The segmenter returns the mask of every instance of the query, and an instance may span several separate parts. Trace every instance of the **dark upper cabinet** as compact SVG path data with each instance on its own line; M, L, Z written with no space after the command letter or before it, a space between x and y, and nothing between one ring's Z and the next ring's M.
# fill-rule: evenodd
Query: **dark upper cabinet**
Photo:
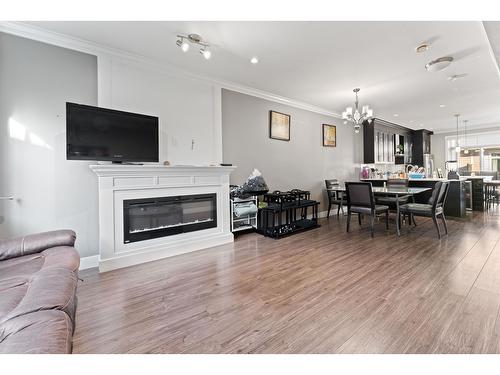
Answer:
M415 164L421 166L424 164L424 154L431 154L431 138L432 132L424 129L413 131L413 137L414 143L412 156L412 160L411 164Z
M371 164L375 163L375 130L374 121L364 121L362 126L363 132L363 158L365 164Z
M401 164L408 163L411 158L411 154L413 139L411 130L396 124L375 118L370 121L365 121L362 126L363 130L363 147L364 155L363 159L365 164L383 163L392 164Z

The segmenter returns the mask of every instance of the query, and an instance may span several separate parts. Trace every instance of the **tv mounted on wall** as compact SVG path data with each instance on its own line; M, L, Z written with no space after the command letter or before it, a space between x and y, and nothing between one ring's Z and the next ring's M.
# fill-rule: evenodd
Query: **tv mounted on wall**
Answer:
M67 160L83 160L123 162L159 162L159 121L157 117L72 103L67 102L66 107L67 147Z

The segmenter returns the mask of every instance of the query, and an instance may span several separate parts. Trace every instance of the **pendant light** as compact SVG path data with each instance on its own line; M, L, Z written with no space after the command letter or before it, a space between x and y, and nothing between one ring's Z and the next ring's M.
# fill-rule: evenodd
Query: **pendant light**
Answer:
M464 120L464 146L467 147L467 124L468 120ZM469 154L469 152L468 148L465 148L464 150L464 154Z
M459 135L459 120L460 114L455 114L456 120L456 146L455 150L457 154L457 161L460 154Z

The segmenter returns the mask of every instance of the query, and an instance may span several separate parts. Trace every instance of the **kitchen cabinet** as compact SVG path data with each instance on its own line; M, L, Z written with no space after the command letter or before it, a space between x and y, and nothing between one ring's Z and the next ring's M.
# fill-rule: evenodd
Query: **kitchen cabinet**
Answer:
M401 126L376 118L369 121L365 121L362 126L363 130L364 152L364 163L369 164L394 164L396 161L396 140L403 140L404 149L403 154L398 157L398 163L402 165L401 160L403 156L406 163L409 157L407 151L411 149L406 142L411 141L410 130Z
M393 134L389 132L384 129L375 129L375 163L390 163L394 162L394 153L393 151L394 147L393 138Z
M413 131L414 145L412 156L412 164L423 166L424 162L424 154L431 154L431 139L430 137L433 133L430 131L424 129Z

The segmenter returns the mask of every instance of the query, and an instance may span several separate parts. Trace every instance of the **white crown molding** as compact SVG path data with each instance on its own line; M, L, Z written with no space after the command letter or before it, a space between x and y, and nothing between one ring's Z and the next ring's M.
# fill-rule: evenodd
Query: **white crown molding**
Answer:
M492 123L490 124L482 124L474 126L468 126L468 130L467 134L480 133L498 133L500 130L500 125L497 123ZM448 127L450 128L439 129L433 130L433 133L441 135L452 134L450 135L456 134L456 127ZM462 134L464 130L460 130Z
M101 58L113 58L131 61L144 66L170 74L179 74L210 83L221 87L230 90L275 102L297 108L332 117L341 118L339 114L326 109L269 92L228 81L220 80L205 76L199 75L172 65L151 59L144 56L85 40L58 33L34 26L25 24L21 22L10 22L2 21L0 24L0 32L6 33L34 40L53 45L77 51L94 55Z

